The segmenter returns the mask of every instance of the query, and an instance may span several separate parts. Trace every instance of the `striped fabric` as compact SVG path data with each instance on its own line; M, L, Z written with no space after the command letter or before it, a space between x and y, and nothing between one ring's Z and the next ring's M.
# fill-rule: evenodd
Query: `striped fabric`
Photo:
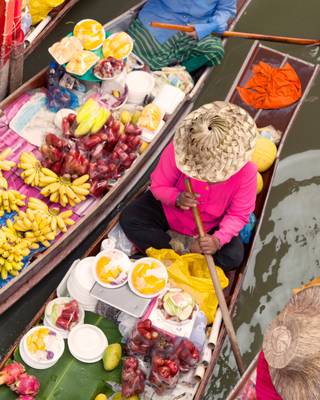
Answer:
M182 63L194 59L203 59L202 65L213 66L218 65L221 61L224 55L224 51L220 38L209 36L199 41L194 40L183 32L179 32L162 45L154 39L152 35L146 30L140 21L136 18L129 28L128 32L135 42L134 49L135 54L141 58L153 70L157 70L175 64Z

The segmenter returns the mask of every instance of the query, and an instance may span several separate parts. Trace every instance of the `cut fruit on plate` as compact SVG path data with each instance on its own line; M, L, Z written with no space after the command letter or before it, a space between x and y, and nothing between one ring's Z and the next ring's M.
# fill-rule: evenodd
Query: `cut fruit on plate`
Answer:
M159 261L152 258L147 257L136 261L133 265L129 273L129 277L128 282L130 287L133 292L139 296L147 298L151 298L159 296L163 291L166 287L168 280L168 275L166 267Z
M125 32L119 32L112 35L103 42L103 54L105 58L112 57L119 59L124 59L128 57L132 51L134 43L132 38Z
M60 297L49 302L45 310L45 314L44 325L55 328L66 339L71 329L79 324L83 323L84 319L84 311L77 301L69 297Z
M131 266L131 262L127 255L119 250L115 249L111 249L100 252L97 256L95 260L93 272L96 280L101 286L108 288L117 288L122 286L127 283L128 277L128 273Z
M85 50L96 50L102 45L105 38L105 32L102 24L95 20L91 19L86 19L77 23L75 27L73 32L74 36L80 40Z
M83 51L78 52L76 56L70 60L66 67L66 71L71 74L74 74L80 76L84 75L91 68L99 61L99 57L95 54L89 51L87 51L83 50Z
M58 64L62 65L68 62L78 54L83 48L81 41L77 38L73 36L74 37L65 37L60 41L54 44L49 48L49 52L51 56L55 59Z
M197 307L191 295L184 291L169 290L163 297L159 302L158 308L162 313L164 318L168 321L177 323L186 321L192 319L193 313Z

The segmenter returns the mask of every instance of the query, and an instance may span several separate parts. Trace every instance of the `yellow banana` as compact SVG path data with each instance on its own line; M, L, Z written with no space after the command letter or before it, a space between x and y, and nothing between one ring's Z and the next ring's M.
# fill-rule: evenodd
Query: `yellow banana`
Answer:
M72 184L71 187L71 188L73 191L75 193L79 195L87 196L90 192L89 190L84 188L81 186L77 186Z
M48 177L55 178L57 180L59 179L58 175L49 169L44 167L42 167L41 170L42 174Z
M60 182L54 182L56 183L52 183L47 186L46 186L42 189L40 193L45 196L47 197L51 194L52 194L58 190L59 190L60 186L61 186Z
M79 186L85 184L89 179L90 178L88 174L84 175L76 179L72 182L72 185Z

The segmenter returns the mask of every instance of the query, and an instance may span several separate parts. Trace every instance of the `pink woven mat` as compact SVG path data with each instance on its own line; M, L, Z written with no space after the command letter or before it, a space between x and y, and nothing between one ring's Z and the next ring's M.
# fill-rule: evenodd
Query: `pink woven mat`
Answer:
M15 161L18 165L20 154L23 152L32 152L41 161L41 154L38 148L27 141L8 127L10 122L25 103L31 98L31 94L24 94L7 107L4 111L4 115L0 119L0 151L10 146L14 153L10 156L10 160ZM13 168L9 174L4 174L8 181L10 189L18 190L28 197L35 197L41 199L51 207L57 207L57 203L51 203L45 197L40 194L40 190L24 184L23 180L20 177L21 169L17 168ZM94 197L90 196L87 200L78 205L73 208L73 211L76 215L76 220L85 215L90 207L98 201Z

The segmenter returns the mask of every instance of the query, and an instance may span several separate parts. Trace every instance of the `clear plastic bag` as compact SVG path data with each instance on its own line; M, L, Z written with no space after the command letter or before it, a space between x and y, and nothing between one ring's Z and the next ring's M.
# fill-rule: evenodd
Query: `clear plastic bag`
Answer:
M130 355L136 355L144 357L150 354L154 346L159 339L159 334L158 330L153 327L150 320L139 320L136 325L132 331L129 339L127 343L127 350Z
M123 397L127 398L132 396L141 394L144 392L145 384L145 379L146 377L139 364L139 361L134 357L128 357L123 360L122 379L122 393Z
M175 354L167 355L160 351L156 350L152 353L151 372L149 377L149 381L152 385L157 394L161 395L166 392L175 388L177 384L179 379L179 375L180 365L179 361Z
M116 224L109 233L109 239L114 241L115 245L115 248L122 251L129 256L133 255L133 251L134 245L129 240L126 236L121 227L120 224Z
M180 371L183 372L187 372L198 364L200 360L200 353L199 351L191 341L185 338L182 340L177 348L175 353L179 360L180 364Z
M120 332L122 336L124 341L126 341L129 337L134 328L137 321L137 319L127 314L128 313L121 312L118 317L117 321L119 325L118 326Z

